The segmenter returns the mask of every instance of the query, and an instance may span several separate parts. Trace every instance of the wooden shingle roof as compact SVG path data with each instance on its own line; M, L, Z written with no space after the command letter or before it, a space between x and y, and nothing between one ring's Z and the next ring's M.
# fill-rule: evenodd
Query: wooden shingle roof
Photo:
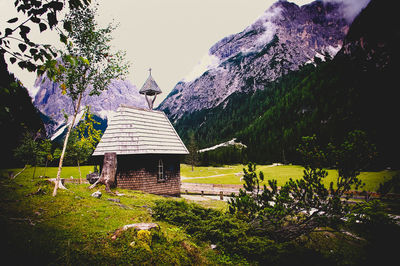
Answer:
M172 125L166 115L162 111L147 110L121 105L117 110L116 115L111 119L105 132L95 150L92 156L100 156L107 152L115 152L119 155L142 154L188 154L188 151Z

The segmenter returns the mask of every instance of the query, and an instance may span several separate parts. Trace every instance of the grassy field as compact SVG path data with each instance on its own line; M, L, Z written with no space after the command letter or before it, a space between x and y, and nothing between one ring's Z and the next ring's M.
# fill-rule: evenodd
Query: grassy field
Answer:
M119 196L105 193L104 186L91 190L88 189L88 184L66 184L67 190L59 190L56 197L51 196L53 185L38 177L32 178L34 168L29 168L14 179L9 178L9 172L21 170L17 169L0 170L0 233L3 238L2 248L0 254L7 257L10 265L24 265L28 264L39 265L133 265L164 265L168 264L183 265L199 265L213 258L217 253L210 249L208 245L200 247L191 240L189 236L185 234L181 228L159 221L155 221L151 215L151 209L157 200L183 200L176 198L167 198L135 191L116 188L112 190L125 195ZM113 241L111 237L117 229L130 223L155 222L160 225L160 231L155 233L149 249L131 243L138 239L134 232L128 231ZM64 167L63 177L80 176L76 167ZM91 196L92 192L100 190L103 194L100 200ZM49 168L46 175L54 177L58 168ZM82 174L88 173L94 167L83 167ZM120 202L109 201L110 198L119 200ZM207 203L208 208L213 205Z
M36 176L47 176L53 178L55 178L57 174L58 168L56 167L36 167L35 177ZM78 167L74 166L62 166L61 178L79 178L79 174ZM86 175L94 171L94 166L81 166L80 168L81 170L82 178L86 180ZM28 175L27 173L30 173L32 177L34 172L34 167L29 167L23 172L27 172L23 174ZM10 169L6 170L3 171L12 172L15 174L18 173L18 172L23 169Z
M240 179L243 174L243 169L246 165L229 165L221 167L194 167L194 171L192 171L191 165L181 164L181 170L182 182L195 183L220 184L240 184L244 183ZM283 185L289 178L298 179L302 177L304 168L297 165L279 165L275 166L267 165L257 165L257 172L262 171L265 177L265 180L272 179L276 179L279 186ZM380 184L392 178L399 171L387 170L376 172L363 172L359 175L365 186L359 190L376 191ZM64 166L62 169L61 178L79 178L79 172L77 166ZM49 167L46 169L43 167L37 167L35 176L45 175L51 177L56 177L57 171L57 167ZM328 170L328 175L325 179L324 185L329 186L330 182L335 182L337 175L337 170ZM93 166L81 166L81 173L84 180L86 179L86 175L94 170ZM34 168L27 168L24 173L26 176L33 175ZM8 170L16 173L20 171L17 169L10 169Z
M191 166L183 164L181 167L182 182L216 184L240 184L244 183L239 179L242 178L244 165L232 165L221 167L195 167L193 172ZM282 185L291 178L294 179L298 179L302 177L304 168L296 165L279 165L275 166L265 165L259 165L257 168L257 172L262 171L264 174L265 180L272 179L276 179L278 182L278 186ZM373 172L363 172L360 174L360 178L365 185L361 190L374 191L378 189L380 183L384 182L392 178L398 171L383 170L385 171ZM335 182L338 175L336 170L328 170L328 176L324 179L324 184L329 187L330 182Z
M0 170L0 231L3 241L0 253L12 265L135 265L239 265L216 249L212 249L209 243L198 241L185 232L185 228L157 220L152 217L152 209L158 200L182 201L183 199L158 196L135 191L116 188L112 189L114 193L118 191L122 196L105 193L104 186L91 190L88 189L88 184L66 184L67 190L59 190L56 197L51 196L53 185L42 178L36 177L32 178L34 168L29 168L12 180L9 176L10 172L17 172L21 169ZM318 233L308 241L310 248L328 253L334 250L340 254L343 249L343 236L335 235L331 233ZM118 236L116 240L111 239L118 229L130 223L155 222L160 225L160 230L151 232L151 240L148 246L142 245L136 232L127 231ZM196 167L193 173L187 165L182 165L182 175L189 174L193 177L226 174L228 175L220 177L201 178L207 180L215 180L228 177L239 179L235 174L241 171L242 166L232 166L221 168ZM273 167L259 166L260 170L275 176L280 173L282 179L294 173L301 174L301 167L293 166L277 166ZM346 240L346 253L350 258L361 256L363 242L353 244L354 240ZM198 201L197 204L226 211L226 202L210 201ZM74 167L64 167L62 177L79 177L78 169ZM48 168L46 176L55 177L57 168ZM97 189L104 194L98 199L90 196ZM81 169L83 177L92 170L91 165ZM37 175L41 175L42 169L37 169ZM369 178L376 179L376 172ZM119 202L109 200L118 198ZM367 179L369 173L364 173Z
M218 184L242 184L241 178L243 174L243 169L246 165L229 165L221 167L194 167L194 171L192 171L191 165L181 164L181 170L182 182L195 183ZM291 178L298 179L302 177L304 168L297 165L279 165L275 166L267 165L257 165L257 172L262 171L265 177L265 180L272 179L276 179L279 187ZM376 191L380 184L392 178L399 171L387 170L376 172L363 172L359 175L365 186L359 190ZM61 178L79 178L79 172L77 166L63 166L61 174ZM35 176L40 176L45 175L49 177L56 177L57 171L57 167L47 167L47 170L43 167L37 167ZM328 187L331 181L335 182L337 177L337 170L328 170L328 175L323 182ZM85 181L87 174L93 172L93 166L81 166L81 171L82 177ZM34 167L30 167L23 172L27 176L33 176ZM19 172L19 169L10 169L7 171L11 171L15 173Z

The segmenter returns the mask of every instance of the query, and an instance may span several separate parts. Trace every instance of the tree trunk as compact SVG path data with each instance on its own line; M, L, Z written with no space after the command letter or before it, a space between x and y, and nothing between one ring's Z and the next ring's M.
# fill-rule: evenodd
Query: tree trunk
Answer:
M25 170L27 166L27 164L25 164L24 168L18 173L16 175L12 176L12 180L13 179L15 178Z
M46 161L44 173L44 178L46 176L46 172L48 163L48 159L46 159Z
M103 183L106 187L106 192L111 193L110 187L115 183L115 179L117 167L117 156L115 152L113 153L105 153L104 156L103 166L100 178L92 185L88 188L90 189L94 188L98 183Z
M67 188L63 185L63 181L61 178L58 183L56 178L50 178L52 179L47 179L48 182L56 184L57 182L58 184L58 189L62 189L67 190Z
M78 100L74 113L73 119L69 127L68 128L67 134L64 141L62 152L60 157L58 170L56 180L55 186L53 192L52 196L56 196L58 187L60 181L61 171L63 163L63 160L64 158L67 145L69 136L71 132L76 119L77 115L79 111L81 101L82 97L82 93L80 94L79 95Z
M78 158L77 163L80 177L80 184L82 184L82 178L80 166L79 160Z
M36 171L36 167L37 167L35 162L34 172L33 173L32 179L34 179L34 178Z

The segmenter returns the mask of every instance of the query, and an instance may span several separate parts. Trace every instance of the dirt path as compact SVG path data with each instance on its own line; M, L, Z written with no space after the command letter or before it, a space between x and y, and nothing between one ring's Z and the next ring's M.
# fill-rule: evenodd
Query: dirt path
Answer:
M231 174L219 174L217 175L208 176L196 177L187 177L181 176L182 181L183 180L192 179L207 178L217 177L229 175ZM236 172L235 175L237 174Z
M181 176L181 180L195 179L204 178L220 177L221 176L231 175L233 173L229 173L227 174L222 174L207 176L193 177L189 177ZM244 173L242 172L237 172L239 173L234 173L235 177L236 176L242 177ZM273 164L265 166L268 167L274 167L282 164L275 163ZM230 168L215 168L218 169L232 169Z

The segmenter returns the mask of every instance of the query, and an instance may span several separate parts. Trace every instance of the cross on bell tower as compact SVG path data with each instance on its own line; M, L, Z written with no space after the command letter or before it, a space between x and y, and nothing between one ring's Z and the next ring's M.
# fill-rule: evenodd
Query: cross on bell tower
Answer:
M149 69L149 76L146 81L142 87L139 92L140 94L144 94L150 110L152 110L157 95L163 92L160 89L157 84L153 78L151 74L152 69L150 67ZM153 97L152 99L150 98Z

